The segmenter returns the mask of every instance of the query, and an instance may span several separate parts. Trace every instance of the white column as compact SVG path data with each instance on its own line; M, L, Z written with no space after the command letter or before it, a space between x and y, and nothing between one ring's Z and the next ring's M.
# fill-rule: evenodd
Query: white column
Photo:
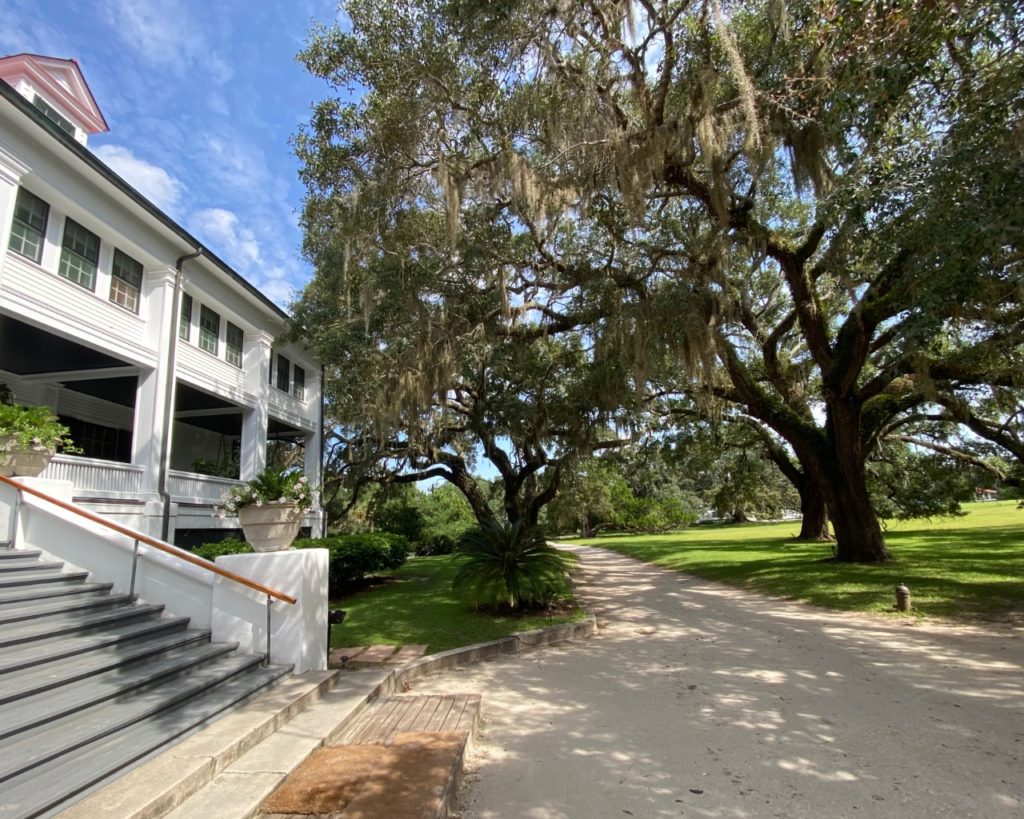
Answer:
M142 285L142 307L146 319L145 342L148 348L157 350L157 368L139 372L134 412L132 451L132 463L145 468L142 480L142 491L146 504L144 529L149 533L160 537L162 504L159 494L159 484L164 437L164 417L169 408L173 410L174 390L174 379L169 391L167 375L170 367L170 352L169 334L177 331L177 317L173 315L175 272L172 267L145 270ZM170 440L166 451L170 452Z
M8 245L18 187L21 179L28 171L27 167L6 152L0 149L0 282L3 277L3 265L8 252Z
M268 334L256 330L245 333L243 345L243 367L246 391L256 397L255 407L243 413L240 460L240 478L247 481L262 472L266 465L267 432L269 415L269 379L273 338Z

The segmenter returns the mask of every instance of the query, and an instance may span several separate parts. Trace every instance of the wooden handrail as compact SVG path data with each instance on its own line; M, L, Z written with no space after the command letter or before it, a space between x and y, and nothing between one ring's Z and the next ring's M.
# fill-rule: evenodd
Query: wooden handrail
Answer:
M242 576L226 570L213 563L172 545L158 540L51 496L41 491L0 475L0 483L6 484L21 492L26 492L58 507L138 541L195 566L273 598L289 604L295 604L298 598L262 585Z

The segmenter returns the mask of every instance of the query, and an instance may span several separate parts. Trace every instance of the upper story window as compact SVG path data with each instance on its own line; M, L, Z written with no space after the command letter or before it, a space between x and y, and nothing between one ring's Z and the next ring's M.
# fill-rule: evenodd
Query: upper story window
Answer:
M19 188L17 196L9 246L11 250L36 262L40 262L49 209L49 204L23 188Z
M94 290L99 254L100 240L98 236L71 219L66 217L60 262L58 270L60 275L90 290Z
M289 391L290 377L290 363L289 359L279 353L277 356L276 385L278 389L287 392Z
M35 93L33 101L34 106L62 130L73 137L77 134L74 124L48 103Z
M113 260L110 296L111 301L133 312L138 312L140 294L143 271L142 264L115 248Z
M242 355L244 335L242 329L228 321L226 324L226 339L225 359L228 363L238 367L242 367Z
M292 389L293 396L301 400L305 399L305 369L295 364L293 368Z
M191 295L182 293L182 297L179 321L179 337L187 342L190 338L191 324L192 320L193 300Z
M201 304L198 342L200 348L218 356L219 340L220 317L216 312Z

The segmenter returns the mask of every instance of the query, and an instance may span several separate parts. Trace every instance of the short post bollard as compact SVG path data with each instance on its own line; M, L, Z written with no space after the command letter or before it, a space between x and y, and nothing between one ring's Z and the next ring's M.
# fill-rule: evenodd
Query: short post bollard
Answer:
M900 611L909 611L911 608L911 596L909 588L905 584L901 583L895 588L896 600L895 608Z
M329 667L330 659L331 635L332 625L341 624L344 622L347 612L344 610L336 609L328 611L327 647L327 662ZM344 656L341 658L343 667L347 663L348 657Z

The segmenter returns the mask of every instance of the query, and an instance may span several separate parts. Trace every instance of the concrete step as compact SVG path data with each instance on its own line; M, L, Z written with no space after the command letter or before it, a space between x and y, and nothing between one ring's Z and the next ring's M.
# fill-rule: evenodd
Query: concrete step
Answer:
M53 662L43 663L21 673L0 675L0 705L36 692L68 685L101 673L125 667L135 662L158 656L167 651L209 643L210 634L208 630L178 629L167 633L159 633L146 639L140 639L117 645L116 649L90 651Z
M80 809L80 804L71 805L85 792L122 777L126 768L140 764L164 749L168 744L210 724L226 711L259 694L289 672L289 667L272 666L267 668L258 667L209 688L201 694L170 705L161 711L156 719L134 719L120 728L66 750L63 754L40 760L29 770L9 777L0 786L4 798L0 799L0 818L11 819L54 814L63 808ZM88 813L83 815L120 817L124 814L113 812L104 814Z
M317 708L326 697L337 698L334 687L339 672L308 672L290 677L203 730L174 745L118 779L97 789L90 795L60 813L61 819L96 819L100 817L116 817L120 819L139 819L162 816L200 790L218 774L262 745L267 738L281 734L295 735L302 724L297 719ZM343 707L345 711L364 705L368 690L381 682L377 674L365 684L345 686L347 702ZM208 813L206 817L226 817L232 815L225 804Z
M168 652L158 657L148 657L144 661L91 676L72 685L33 691L0 707L0 740L81 711L88 707L120 697L138 694L157 685L172 685L174 680L234 652L238 644L205 643Z
M27 668L82 655L86 652L102 650L117 652L125 645L159 634L184 631L188 627L189 617L163 617L111 626L98 633L70 635L52 645L45 640L13 647L0 652L0 674L12 673Z
M126 594L106 594L91 596L74 596L61 598L27 601L17 605L10 605L0 609L0 626L28 620L38 620L42 618L56 618L73 613L79 614L89 611L96 611L113 607L131 604L131 597Z
M0 612L8 605L44 599L49 599L70 596L104 594L110 591L113 587L113 583L87 582L74 584L44 587L32 586L9 589L5 591L0 591Z
M0 562L7 560L17 560L25 558L40 558L42 554L41 550L31 549L11 549L5 545L0 545Z
M261 657L250 655L234 655L199 669L175 681L173 686L155 688L113 704L101 703L49 722L46 726L27 735L16 735L0 740L0 783L79 748L125 729L165 710L183 705L247 670L257 670L261 662ZM6 786L0 786L0 790L6 791Z
M129 622L156 617L163 611L164 605L148 604L138 604L118 607L110 611L102 611L97 613L55 618L44 621L28 621L9 627L0 632L0 648L36 641L50 641L63 638L68 635L113 627Z
M88 576L88 572L55 572L42 569L37 571L27 572L14 572L9 575L0 575L0 589L13 589L21 587L49 584L73 584L83 582Z
M26 558L20 557L0 560L0 576L19 571L58 571L64 566L64 562L43 562L36 558Z

